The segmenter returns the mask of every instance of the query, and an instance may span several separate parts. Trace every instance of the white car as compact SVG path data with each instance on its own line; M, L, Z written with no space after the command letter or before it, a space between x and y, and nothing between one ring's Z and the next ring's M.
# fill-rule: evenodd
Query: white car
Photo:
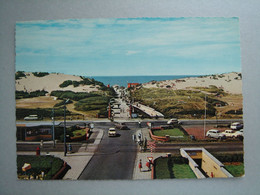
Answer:
M28 116L27 116L23 119L26 120L38 120L39 119L38 115L30 115Z
M169 125L173 124L177 124L178 123L178 119L177 118L173 118L171 119L166 123Z
M232 130L238 130L243 128L243 124L242 124L238 122L234 122L236 123L232 123L230 127Z
M243 133L243 129L240 130L235 132L234 135L236 137L243 137L244 136Z
M235 132L236 131L230 130L224 130L226 131L222 132L226 137L236 137Z
M108 132L108 136L111 137L115 137L117 134L115 128L109 128Z
M218 130L212 129L208 131L207 130L206 136L210 138L218 138L216 139L220 138L222 138L220 139L227 137L225 135Z

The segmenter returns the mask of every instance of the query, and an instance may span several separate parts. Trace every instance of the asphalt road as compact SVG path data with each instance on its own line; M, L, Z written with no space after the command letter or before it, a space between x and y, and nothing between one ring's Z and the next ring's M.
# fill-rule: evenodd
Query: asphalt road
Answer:
M137 145L133 142L132 138L132 134L136 133L134 129L130 125L131 130L117 130L117 137L108 137L107 129L104 130L104 135L102 141L101 141L97 150L89 163L79 178L79 180L113 180L132 179L133 170L136 156L137 149Z

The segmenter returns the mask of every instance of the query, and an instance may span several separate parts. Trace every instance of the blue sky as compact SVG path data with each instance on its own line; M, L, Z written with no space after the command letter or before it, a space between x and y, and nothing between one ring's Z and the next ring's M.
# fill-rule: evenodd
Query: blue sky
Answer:
M239 22L238 18L123 18L119 19L79 19L38 21L18 22L16 25L16 70L38 72L55 72L75 75L92 76L101 76L150 75L198 75L224 73L234 71L241 72L240 51Z

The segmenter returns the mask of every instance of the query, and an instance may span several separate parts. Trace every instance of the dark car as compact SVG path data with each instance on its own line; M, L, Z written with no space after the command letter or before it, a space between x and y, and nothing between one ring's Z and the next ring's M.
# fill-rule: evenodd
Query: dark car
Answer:
M125 123L121 122L123 123L119 122L115 122L115 127L118 129L123 130L127 130L128 128Z

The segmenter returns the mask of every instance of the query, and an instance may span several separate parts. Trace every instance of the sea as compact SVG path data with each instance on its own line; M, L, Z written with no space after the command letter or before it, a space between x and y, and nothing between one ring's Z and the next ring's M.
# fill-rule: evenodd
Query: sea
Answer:
M149 82L154 80L155 81L172 80L185 78L192 77L197 77L202 75L160 75L150 76L144 75L146 76L93 76L89 78L93 78L98 81L102 82L106 85L111 85L109 86L117 85L125 87L127 87L127 83L139 83L141 84Z

